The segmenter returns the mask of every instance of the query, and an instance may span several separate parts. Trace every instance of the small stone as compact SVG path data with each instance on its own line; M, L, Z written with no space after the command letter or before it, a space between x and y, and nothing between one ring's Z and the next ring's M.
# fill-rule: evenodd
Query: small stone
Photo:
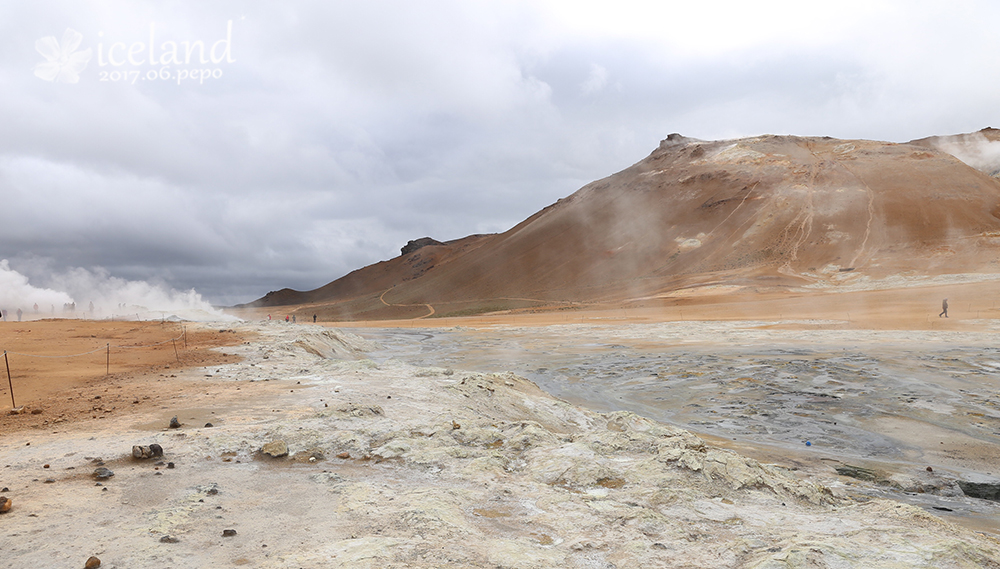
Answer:
M452 426L453 430L457 430L461 428L461 425L454 421L452 421Z
M101 566L101 561L97 556L92 556L85 562L85 569L96 569Z
M209 495L217 495L219 491L218 490L217 488L209 488L206 493Z
M132 454L133 458L138 459L142 459L149 458L150 454L149 446L133 445L132 450Z
M211 428L215 426L210 422L209 422L205 424L205 428Z
M237 531L234 529L224 529L222 533L223 538L224 537L232 537L236 535L237 535Z
M109 469L105 467L100 467L95 470L93 474L96 479L107 479L114 476L114 472Z
M286 443L282 440L277 440L266 444L262 447L261 452L275 458L284 457L288 455L288 449Z
M347 452L342 452L338 454L337 453L337 458L344 459L348 459L350 458L350 454Z
M179 428L181 425L178 420L177 416L173 416L175 417L172 417L169 424L169 428Z
M51 478L49 478L44 480L44 483L49 484L55 483L55 479Z
M926 471L929 472L933 472L933 470L931 466L927 466L929 467L926 467Z
M13 415L17 415L21 414L25 411L22 405L21 407L17 407L13 408L9 411L9 414Z
M12 504L12 500L4 496L0 496L0 513L6 513L11 510Z
M169 535L165 535L161 537L159 541L162 543L179 543L179 539L173 536Z
M43 468L50 468L50 465L49 464L45 464L44 463Z
M172 462L168 462L166 468L169 469L173 469L175 468L175 464Z
M34 409L31 412L32 415L37 415L42 413L44 411L41 409L36 409L38 408Z

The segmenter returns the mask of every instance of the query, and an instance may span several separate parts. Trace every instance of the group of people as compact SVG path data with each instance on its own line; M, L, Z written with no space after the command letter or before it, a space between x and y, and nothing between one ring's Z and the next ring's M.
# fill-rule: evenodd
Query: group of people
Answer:
M64 303L63 308L63 312L75 312L76 308L76 304L75 301L70 303ZM8 311L5 309L0 309L0 318L4 321L8 321ZM20 307L16 311L17 321L22 321L24 311ZM90 301L88 309L92 316L95 309L94 303ZM36 315L39 311L39 305L35 302L33 305L33 310ZM55 306L54 303L51 307L51 313L55 316Z
M285 315L285 321L287 322L296 323L296 315ZM317 316L315 313L312 317L313 323L317 323ZM272 316L268 313L267 317L269 321L272 320Z

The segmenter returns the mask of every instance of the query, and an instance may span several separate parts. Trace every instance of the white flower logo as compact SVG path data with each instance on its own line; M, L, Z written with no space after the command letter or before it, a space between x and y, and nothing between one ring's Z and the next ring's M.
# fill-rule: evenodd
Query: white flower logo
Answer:
M79 74L86 66L92 56L92 50L89 48L83 51L74 53L79 46L83 38L82 34L68 27L63 36L61 44L52 36L43 37L35 42L36 50L47 60L35 65L34 74L38 77L47 81L55 81L67 83L77 83L79 79Z

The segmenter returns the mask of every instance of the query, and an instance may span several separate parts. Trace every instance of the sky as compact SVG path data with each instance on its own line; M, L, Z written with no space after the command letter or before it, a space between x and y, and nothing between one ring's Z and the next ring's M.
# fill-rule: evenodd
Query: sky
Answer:
M284 287L310 291L365 265L397 256L408 240L427 236L444 241L472 234L503 232L556 200L645 158L670 132L710 140L767 134L814 135L896 141L1000 127L999 4L987 2L873 1L808 2L372 1L204 1L0 2L0 309L29 304L141 302L124 291L156 291L147 304L169 299L225 305L247 302Z

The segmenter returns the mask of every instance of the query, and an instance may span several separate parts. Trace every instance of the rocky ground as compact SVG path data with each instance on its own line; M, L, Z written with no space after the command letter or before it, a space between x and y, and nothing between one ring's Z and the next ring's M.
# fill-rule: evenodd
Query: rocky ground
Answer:
M228 325L249 342L223 349L243 361L178 371L169 383L146 382L146 395L163 404L91 421L4 433L0 441L0 485L12 508L1 515L0 549L12 567L81 567L94 555L107 567L445 567L1000 567L1000 542L992 535L974 532L897 501L860 497L786 469L765 464L711 444L688 432L621 411L600 415L548 396L531 382L511 373L488 374L365 359L372 342L330 328L275 323ZM161 445L163 457L133 459L133 446ZM100 468L111 470L114 476L96 478Z

